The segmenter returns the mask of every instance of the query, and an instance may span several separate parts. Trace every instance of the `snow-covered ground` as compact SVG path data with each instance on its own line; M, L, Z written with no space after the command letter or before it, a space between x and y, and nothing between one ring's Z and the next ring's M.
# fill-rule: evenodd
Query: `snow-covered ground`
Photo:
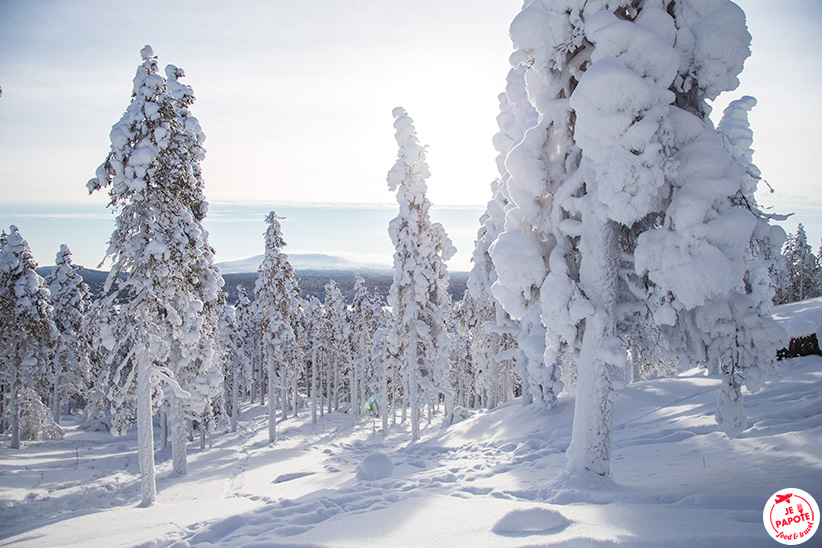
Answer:
M408 447L408 429L399 425L383 437L378 422L335 412L313 426L307 412L282 424L280 442L268 445L265 409L246 407L239 432L215 436L210 450L200 451L192 441L188 476L182 477L171 472L170 453L158 453L158 502L150 508L137 508L140 501L135 433L122 438L77 429L67 416L67 435L63 441L28 443L19 451L10 450L6 439L0 441L0 546L301 546L344 547L379 546L469 546L473 548L520 546L775 546L762 525L762 509L773 492L788 487L803 489L822 501L822 356L811 356L781 362L782 368L757 394L745 395L750 427L736 440L728 440L712 419L720 380L697 373L637 383L623 389L615 405L612 478L568 477L564 472L572 422L573 394L563 393L555 410L542 411L515 401L494 410L476 414L444 431L430 425L420 442ZM381 457L364 474L390 471L392 476L374 481L357 480L357 469L367 455L381 451L393 461L393 471Z
M803 337L816 334L818 339L821 340L820 334L822 334L822 297L818 297L797 302L776 306L772 312L773 316L787 332L789 338Z

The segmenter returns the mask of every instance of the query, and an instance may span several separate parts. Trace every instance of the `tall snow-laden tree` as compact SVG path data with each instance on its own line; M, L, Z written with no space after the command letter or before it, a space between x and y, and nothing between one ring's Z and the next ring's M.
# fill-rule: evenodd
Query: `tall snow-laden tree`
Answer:
M220 319L219 332L220 349L222 354L221 358L224 368L223 374L225 382L227 409L230 419L230 427L232 432L236 432L239 419L239 406L241 390L245 385L246 374L250 370L248 357L242 348L241 332L237 321L235 307L226 305Z
M492 199L487 203L486 211L480 219L481 226L478 232L472 259L473 266L470 272L467 287L468 300L463 305L462 316L470 311L472 318L463 318L463 327L470 345L471 356L479 375L478 381L483 395L483 404L490 409L513 397L515 357L523 355L517 347L516 334L527 335L505 310L493 294L493 287L497 280L497 275L489 249L503 229L506 209L509 204L505 185L501 179L492 185ZM518 364L522 378L529 379L526 360L523 356ZM523 398L524 403L533 401L531 386L526 382L528 391ZM501 169L503 177L508 178L503 165ZM543 395L540 389L536 394ZM537 363L542 364L541 358ZM500 120L504 118L501 113Z
M517 50L511 61L528 67L525 77L526 94L539 115L538 121L508 153L509 188L514 207L507 212L505 229L490 250L500 277L494 291L512 316L524 316L537 300L546 331L545 366L553 371L557 364L577 366L578 374L572 442L567 452L570 469L610 474L612 399L627 377L627 338L641 323L653 320L676 355L706 364L718 362L725 377L717 405L717 420L732 438L744 428L740 383L754 390L772 364L781 333L760 299L763 261L760 243L780 240L752 202L756 181L730 151L707 117L711 109L705 101L734 88L751 43L742 11L729 1L690 2L580 0L575 2L532 2L513 20L511 35Z
M389 190L395 191L399 207L399 215L389 223L389 234L395 247L394 262L394 278L388 299L393 312L396 332L400 340L401 369L411 414L412 441L419 439L421 408L424 404L432 405L443 396L445 403L445 423L450 423L453 406L453 393L449 382L448 359L449 337L446 324L451 298L448 288L448 273L445 263L456 251L441 224L431 222L429 212L431 205L426 196L427 186L426 180L430 175L425 156L425 148L419 143L412 120L401 107L393 110L396 141L399 147L398 158L387 177Z
M549 216L551 204L550 194L557 185L559 166L552 170L553 181L548 180L547 156L542 152L543 140L550 140L554 160L565 152L562 147L567 139L567 129L538 113L530 94L547 87L549 82L532 66L536 61L522 46L511 57L512 68L507 77L505 93L500 96L500 113L497 118L500 131L494 136L494 145L498 152L497 163L501 176L487 210L486 231L478 241L474 257L477 272L472 274L474 295L483 299L482 292L490 290L501 305L497 331L514 333L517 339L517 370L522 381L523 402L552 408L564 386L557 358L546 346L546 327L541 320L540 291L547 274L546 259L554 242L550 234ZM486 274L488 262L484 254L493 260L494 272ZM538 13L537 8L529 5L522 13ZM512 25L512 37L516 34L517 20ZM531 41L539 40L536 32Z
M86 415L83 427L91 430L100 431L113 429L111 412L112 404L109 397L112 388L111 377L111 366L118 361L113 351L117 347L114 332L117 324L116 317L117 309L105 306L104 299L97 299L93 301L85 320L90 342L89 362L90 366L90 392L85 411ZM133 420L128 420L129 426L133 424Z
M239 284L236 288L238 293L235 310L239 333L240 348L247 360L247 369L244 377L245 381L243 397L250 396L252 403L254 402L258 386L257 381L259 376L256 369L260 367L261 357L259 352L260 346L258 319L256 312L256 303L251 301L248 297L245 287Z
M48 393L48 388L51 384L49 362L59 340L59 333L55 324L49 291L43 279L35 271L37 266L27 242L22 236L16 226L12 225L8 234L4 232L0 238L0 342L0 380L8 392L9 406L8 412L11 435L10 448L20 449L21 431L21 393L25 388L33 406L42 412L30 417L37 424L26 429L30 435L36 435L51 419L49 411L38 400Z
M808 241L804 226L800 223L797 227L796 232L789 235L783 249L786 273L785 281L787 286L782 289L784 296L785 302L794 302L819 296L822 292L819 264Z
M187 111L194 99L191 89L178 81L184 72L171 65L166 69L168 80L159 74L153 50L147 45L141 52L143 60L135 75L132 100L121 119L111 128L111 152L87 185L90 192L108 188L111 208L118 214L107 254L114 262L105 287L108 292L116 285L130 295L120 314L131 329L121 331L117 346L127 349L125 360L115 366L114 375L122 379L122 390L136 390L139 462L142 476L141 491L144 506L155 500L152 416L159 406L161 388L169 403L172 432L173 467L179 473L186 473L186 416L202 419L211 403L210 398L222 390L222 378L214 358L216 320L220 309L222 279L213 265L213 254L202 222L207 212L200 163L204 156L202 144L205 138L196 119ZM107 298L108 306L113 306L114 293Z
M85 402L89 399L90 373L89 355L91 351L91 337L86 319L90 315L91 303L91 293L79 273L80 267L73 265L69 248L64 243L56 257L56 268L46 279L51 295L55 323L60 334L60 338L53 363L54 371L54 388L52 398L52 411L55 421L59 425L60 405L63 396L80 395Z
M350 340L351 327L348 322L348 311L342 294L336 282L332 279L325 285L324 310L324 335L326 383L326 396L328 400L328 412L339 410L341 401L346 383L346 379L352 360Z
M275 442L277 438L276 423L276 388L283 385L289 370L301 361L301 352L298 347L293 327L299 296L299 288L296 276L287 256L280 251L287 245L282 236L279 218L272 210L266 218L268 227L265 233L265 256L259 269L255 289L258 324L261 338L263 362L267 370L268 380L269 441Z
M747 114L756 106L756 99L747 95L731 102L725 110L717 128L727 149L734 161L743 170L741 187L734 199L736 204L750 210L758 219L766 221L785 221L790 216L774 213L765 213L758 205L754 195L762 175L760 170L753 162L753 134ZM778 273L784 264L782 255L778 252L784 243L786 236L781 228L771 226L759 222L751 240L752 255L748 257L750 294L758 306L768 307L767 303L773 302L779 289Z
M352 357L349 374L349 385L353 412L357 415L363 414L363 408L366 398L375 396L370 390L371 380L375 378L374 334L378 327L380 302L367 288L365 281L361 276L356 276L354 284L354 293L348 315L349 335Z
M323 360L321 344L323 331L322 320L323 308L317 297L311 297L308 301L303 303L303 312L305 319L305 323L303 336L304 340L309 341L305 346L306 374L310 376L306 381L310 400L312 423L317 423L318 415L323 409L323 401L321 385L321 367Z

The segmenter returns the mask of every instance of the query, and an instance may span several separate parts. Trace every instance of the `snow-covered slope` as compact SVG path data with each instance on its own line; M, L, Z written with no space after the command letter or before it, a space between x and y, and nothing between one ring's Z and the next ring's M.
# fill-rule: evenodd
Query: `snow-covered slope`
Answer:
M789 338L795 338L808 336L814 334L821 340L819 333L822 332L822 297L818 297L797 302L781 305L774 307L772 312L773 316L787 332Z
M215 436L212 449L200 452L192 443L188 477L173 474L168 453L158 453L158 504L139 509L139 481L133 433L117 440L105 432L86 432L69 425L64 441L28 443L21 451L0 450L0 546L334 546L469 546L473 548L520 546L773 546L761 522L765 502L778 488L799 487L822 500L822 357L811 356L782 362L784 367L759 393L745 396L751 425L737 440L728 440L712 419L720 380L698 374L631 384L619 395L615 407L612 479L565 475L565 454L570 438L574 394L562 394L558 408L547 412L515 401L494 410L476 414L445 431L430 426L419 443L408 447L408 429L398 425L384 437L374 421L334 412L312 426L306 412L281 424L281 442L268 445L264 408L245 408L239 433ZM394 463L392 476L372 482L356 479L357 466L371 453L384 452Z

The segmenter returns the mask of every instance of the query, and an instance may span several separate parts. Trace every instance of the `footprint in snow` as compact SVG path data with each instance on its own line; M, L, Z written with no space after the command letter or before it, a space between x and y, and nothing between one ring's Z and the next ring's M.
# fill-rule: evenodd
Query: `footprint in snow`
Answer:
M559 533L569 526L571 522L560 513L551 509L541 508L531 508L531 509L511 511L499 520L492 528L492 532L500 536L515 537L521 537L533 535L549 535Z

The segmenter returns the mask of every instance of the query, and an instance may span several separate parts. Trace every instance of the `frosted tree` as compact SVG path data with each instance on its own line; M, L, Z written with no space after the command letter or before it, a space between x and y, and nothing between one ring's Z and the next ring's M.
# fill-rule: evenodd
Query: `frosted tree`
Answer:
M478 373L478 389L483 393L483 404L490 409L512 397L515 383L514 374L514 358L520 355L519 364L521 378L529 379L526 359L518 349L516 337L520 333L527 341L528 330L522 330L500 304L493 294L493 287L498 278L490 253L490 247L503 230L506 210L510 204L504 182L510 177L505 170L504 164L499 164L504 180L495 181L492 185L492 199L487 203L486 212L482 215L472 258L473 265L469 274L467 293L461 314L464 316L470 312L470 316L462 319L462 328L465 332L464 338L469 341L471 358ZM525 381L527 390L522 402L532 402L534 393L542 395L542 390L532 391L530 383ZM495 140L498 145L505 134L501 131ZM499 118L502 127L505 113L501 113ZM542 363L541 356L537 356L537 365ZM510 145L509 140L505 140L501 146Z
M306 373L310 378L306 381L310 400L312 423L317 423L319 413L323 412L323 398L321 390L321 381L322 377L321 366L324 362L322 349L323 331L322 323L323 307L318 299L311 297L308 301L303 303L305 322L303 337L307 343L305 347Z
M92 302L90 309L84 320L86 324L90 345L89 358L90 372L90 383L89 398L86 405L86 415L83 427L89 429L97 431L111 430L113 426L111 420L110 413L112 406L108 395L112 387L111 378L111 366L122 361L126 357L121 355L119 361L113 351L116 347L116 337L112 329L117 325L116 317L117 308L105 306L104 299L97 299ZM134 423L133 419L128 419L129 426Z
M86 320L91 308L91 297L89 289L79 274L80 267L72 264L71 253L67 245L62 245L56 257L56 268L46 279L51 295L55 323L60 334L60 338L53 362L54 372L54 388L52 398L52 411L55 421L59 425L60 405L61 399L76 394L87 400L90 394L87 389L91 382L89 356L91 349L91 338Z
M522 26L516 19L511 29L515 43L526 41L511 57L512 68L507 77L505 93L500 96L500 113L497 118L500 131L494 136L494 145L498 152L497 163L501 178L497 183L479 234L471 277L472 291L489 314L488 295L489 290L501 305L497 314L496 335L514 334L517 340L516 365L522 384L523 402L552 408L564 386L557 356L546 345L546 328L541 319L540 291L547 275L546 260L554 242L550 232L549 217L551 206L550 196L558 184L560 167L553 168L552 179L548 178L548 157L542 150L543 146L554 151L552 160L564 153L563 146L568 139L568 130L548 117L540 116L531 100L532 93L541 93L549 84L533 66L537 62L548 63L547 59L536 59L530 52L538 47L539 36L524 36L525 32L516 30ZM545 89L546 97L559 94L562 83L554 83L553 88ZM477 355L482 359L489 359L494 350L486 349ZM539 13L538 8L531 4L522 13ZM556 74L555 79L562 77L568 80L570 75ZM493 273L488 267L493 260Z
M87 185L90 192L108 188L110 199L109 206L118 213L107 254L114 262L104 289L110 292L115 285L130 295L120 314L131 329L121 331L117 346L128 349L125 361L115 365L113 375L121 377L123 391L135 383L142 505L150 505L155 499L152 414L159 408L161 389L168 401L172 433L173 468L177 473L186 473L186 417L202 419L211 406L211 398L222 390L222 378L214 356L215 329L221 302L222 279L213 265L213 251L208 244L208 235L202 225L208 206L204 199L204 186L199 163L205 155L201 144L205 138L196 119L187 111L194 98L190 88L179 83L183 71L171 65L166 69L168 81L157 72L157 59L148 45L141 52L143 61L136 72L131 103L111 131L111 152ZM108 306L112 306L116 292L107 297Z
M286 244L282 236L279 218L272 210L266 218L268 227L265 233L265 256L259 269L255 289L257 308L257 317L262 347L261 353L268 377L269 441L275 442L277 438L276 423L276 400L275 391L278 385L283 386L287 373L300 359L293 326L299 295L299 288L295 273L285 254L280 252Z
M426 196L427 186L426 180L430 175L425 156L425 148L419 143L412 120L401 107L393 110L396 141L399 147L398 158L387 177L389 190L395 191L400 213L389 224L389 234L394 245L394 278L388 299L393 312L396 332L400 340L401 366L403 381L411 413L412 441L419 439L422 406L427 404L430 408L443 396L445 404L445 424L450 423L453 406L453 393L449 382L448 359L449 337L446 324L451 298L448 288L448 273L445 263L456 251L441 224L431 223L429 214L431 205Z
M480 322L475 300L467 291L462 299L455 304L453 314L450 323L451 339L450 362L450 376L454 394L455 407L470 408L478 408L482 403L482 387L480 379L481 370L478 361L474 359L472 339L477 332L476 325Z
M258 378L262 378L257 373L262 360L259 352L260 346L258 319L256 312L256 303L249 299L245 288L241 285L237 285L238 296L235 306L235 314L237 322L240 346L239 350L243 352L247 360L243 398L250 396L252 403L256 400L256 393L258 389Z
M812 249L808 242L804 226L800 223L795 232L789 235L783 249L783 253L785 260L785 279L786 287L783 286L784 302L794 302L819 296L822 292L820 285L820 271L817 257L813 254Z
M10 448L20 449L21 431L21 394L24 389L32 406L28 411L39 411L35 414L28 412L28 418L35 426L24 429L31 435L37 435L51 418L47 408L43 408L41 400L46 388L51 385L49 362L59 340L59 334L55 325L49 291L43 279L35 271L37 266L27 242L22 236L16 226L12 225L7 235L4 231L0 237L0 342L0 381L8 393L9 405L8 413L11 438Z
M349 323L348 311L342 294L336 282L332 279L325 285L324 310L325 335L326 381L326 396L328 400L328 412L339 410L341 398L346 384L346 380L352 360L350 335L351 331Z
M351 396L352 409L357 416L362 413L363 403L368 396L373 396L369 389L370 382L375 376L374 335L378 326L381 303L367 288L365 281L361 276L356 276L354 284L354 293L348 316L349 335L351 347L352 357L349 375L349 384Z
M232 432L236 432L239 419L239 405L241 391L245 384L246 375L250 370L248 357L242 348L243 343L239 326L237 320L234 306L226 305L221 316L218 330L225 383L227 409L230 419L230 427Z
M719 363L724 379L717 406L717 421L732 438L745 427L740 388L743 381L753 391L770 368L781 334L761 299L764 261L759 243L780 241L752 201L756 180L725 144L707 117L711 109L705 101L734 88L751 43L742 11L729 1L683 2L535 2L528 4L512 23L511 36L518 51L511 60L529 66L524 85L540 119L509 152L505 163L511 175L509 189L514 207L507 212L505 229L490 250L500 277L494 292L513 316L529 313L528 303L539 302L541 320L546 329L544 364L553 371L557 364L576 366L578 373L572 441L568 451L569 469L609 474L613 398L628 377L627 338L643 322L653 321L677 356L706 364ZM534 283L539 272L547 273L539 286Z
M773 302L779 289L778 276L773 275L780 271L783 265L783 256L778 252L785 242L786 237L784 231L778 227L771 227L767 223L771 221L786 221L790 216L776 213L767 213L760 208L754 195L762 178L761 170L753 163L754 150L751 148L754 138L748 117L749 112L756 106L756 99L745 95L742 98L732 101L724 111L717 128L729 153L742 172L742 182L739 190L733 199L734 203L749 210L760 221L755 229L751 240L752 254L747 257L749 293L759 307L768 308L768 303Z
M402 395L402 383L400 379L400 340L391 316L381 311L379 325L374 335L375 376L371 386L377 398L377 404L382 424L383 435L387 434L389 427L389 418L395 425L397 404Z

